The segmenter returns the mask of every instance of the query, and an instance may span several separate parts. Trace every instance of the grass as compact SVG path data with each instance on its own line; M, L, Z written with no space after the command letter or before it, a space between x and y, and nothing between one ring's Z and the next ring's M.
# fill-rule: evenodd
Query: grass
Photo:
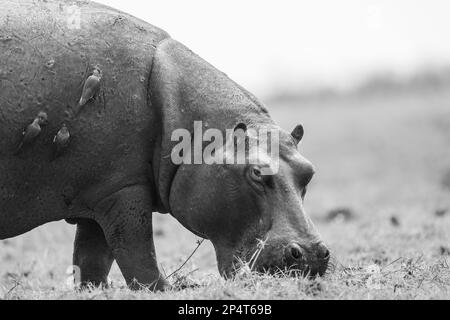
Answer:
M210 242L205 241L187 263L183 264L196 247L198 239L167 215L154 214L154 235L161 269L167 275L177 271L169 278L175 289L162 293L152 293L145 290L134 292L127 289L116 264L111 273L112 287L106 290L96 289L81 292L75 291L67 283L75 228L63 222L52 223L16 238L0 241L0 298L7 299L450 299L450 179L450 94L441 93L432 95L385 97L304 103L300 106L286 105L269 106L273 117L281 126L290 131L299 121L305 125L305 137L299 150L316 165L317 173L308 192L305 205L322 236L333 252L333 266L324 277L312 280L286 277L283 273L275 277L242 272L234 279L225 281L218 275L214 252Z

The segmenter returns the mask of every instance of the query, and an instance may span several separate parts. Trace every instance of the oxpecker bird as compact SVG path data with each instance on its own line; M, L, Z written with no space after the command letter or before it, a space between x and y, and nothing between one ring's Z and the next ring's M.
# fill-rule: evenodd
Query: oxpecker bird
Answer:
M41 125L45 125L47 120L47 115L44 113L39 113L38 117L34 119L32 123L27 126L24 130L22 134L22 140L20 144L15 153L16 154L20 152L23 146L31 143L37 138L41 131Z
M20 144L15 153L16 155L20 152L24 145L30 144L31 143L37 138L41 131L41 126L42 126L46 125L48 121L48 117L46 112L41 111L33 121L33 122L26 127L23 131L22 134L22 140Z
M82 95L79 102L79 107L83 106L96 95L100 88L101 73L98 69L94 69L93 74L87 78L84 84Z
M67 147L69 145L70 139L70 133L66 125L67 124L63 124L61 128L55 136L53 140L53 142L55 150L55 158L59 156Z

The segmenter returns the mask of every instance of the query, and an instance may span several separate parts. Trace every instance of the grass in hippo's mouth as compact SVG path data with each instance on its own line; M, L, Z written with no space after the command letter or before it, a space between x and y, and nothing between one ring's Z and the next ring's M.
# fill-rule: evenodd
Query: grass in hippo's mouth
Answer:
M244 249L238 250L238 254L234 257L234 261L233 270L234 275L242 275L254 272L256 264L260 256L266 245L268 238L262 239L256 239L256 244L253 250L248 251Z

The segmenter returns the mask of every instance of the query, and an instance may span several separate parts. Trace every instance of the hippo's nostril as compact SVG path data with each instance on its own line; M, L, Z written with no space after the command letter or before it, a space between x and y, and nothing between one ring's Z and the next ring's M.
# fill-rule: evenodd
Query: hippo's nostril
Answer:
M290 253L292 257L296 260L300 260L302 257L302 252L300 246L296 244L291 244L290 247Z
M321 246L319 249L317 254L319 259L326 260L328 260L330 257L330 252L328 248L326 246L322 245Z

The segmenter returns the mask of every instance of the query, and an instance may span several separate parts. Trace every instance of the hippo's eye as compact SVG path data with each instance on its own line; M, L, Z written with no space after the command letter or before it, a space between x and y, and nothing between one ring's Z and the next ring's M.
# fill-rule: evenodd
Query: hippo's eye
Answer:
M270 177L266 175L264 175L264 173L259 166L251 166L246 170L246 174L249 183L257 192L264 193L266 187L272 187L272 185Z
M261 170L259 168L255 167L251 169L251 174L252 178L258 181L261 180L262 176L261 175Z

